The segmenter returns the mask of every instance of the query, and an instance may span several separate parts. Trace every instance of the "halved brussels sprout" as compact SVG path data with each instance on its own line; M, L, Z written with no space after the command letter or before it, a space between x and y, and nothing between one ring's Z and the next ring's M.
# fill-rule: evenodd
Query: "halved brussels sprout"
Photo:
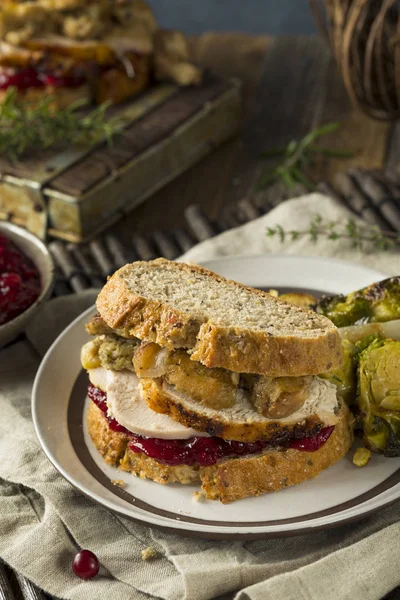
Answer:
M356 344L358 351L358 378L358 386L357 403L360 410L360 422L363 428L364 444L373 451L382 453L386 456L400 456L400 342L388 339L375 338Z

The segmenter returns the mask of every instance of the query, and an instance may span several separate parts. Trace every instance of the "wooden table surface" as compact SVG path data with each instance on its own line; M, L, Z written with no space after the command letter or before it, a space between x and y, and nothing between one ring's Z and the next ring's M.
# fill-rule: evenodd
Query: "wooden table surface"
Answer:
M190 40L193 57L199 63L221 75L239 77L243 82L244 101L242 130L239 137L225 144L136 209L112 229L128 244L132 233L145 233L154 229L169 230L184 224L183 210L192 203L198 203L210 218L217 220L232 204L245 197L253 199L256 195L255 186L263 165L259 157L261 151L281 147L293 139L297 139L320 124L331 121L340 121L341 128L324 141L329 147L351 150L355 155L350 159L326 159L319 161L313 170L315 180L333 181L337 173L351 167L382 168L386 165L395 169L400 136L391 124L372 120L352 107L328 49L318 37L284 37L252 36L244 34L220 34L208 33ZM276 196L283 193L278 184L261 194Z

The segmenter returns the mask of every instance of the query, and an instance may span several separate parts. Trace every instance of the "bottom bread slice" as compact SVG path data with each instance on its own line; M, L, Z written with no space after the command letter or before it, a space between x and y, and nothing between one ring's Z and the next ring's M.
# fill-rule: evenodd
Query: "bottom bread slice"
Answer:
M347 406L342 406L338 422L332 434L325 444L318 451L312 452L290 449L269 449L257 455L227 459L206 467L180 465L176 466L169 466L145 455L136 453L129 449L129 436L123 433L113 431L109 428L107 420L102 411L92 402L88 414L88 431L96 447L107 463L141 478L149 478L160 484L172 483L191 484L201 483L207 498L227 503L247 497L258 496L268 492L272 492L316 477L319 473L343 458L350 448L353 440L352 419Z

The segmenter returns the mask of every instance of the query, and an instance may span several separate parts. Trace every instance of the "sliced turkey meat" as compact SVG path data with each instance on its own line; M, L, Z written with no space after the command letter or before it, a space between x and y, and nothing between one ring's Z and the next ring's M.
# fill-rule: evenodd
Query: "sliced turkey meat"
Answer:
M337 415L339 407L335 386L329 382L316 377L311 384L309 395L300 409L287 417L276 419L266 417L258 412L246 394L238 390L235 406L224 409L215 409L202 405L189 396L180 392L174 387L162 380L142 379L141 384L145 399L151 409L169 416L186 426L221 438L248 442L262 440L267 440L274 443L285 440L293 435L297 438L315 435L321 428L336 424L338 420Z
M109 411L109 416L113 417L120 424L133 433L148 437L155 437L163 439L188 439L192 437L207 436L207 434L200 433L177 422L168 416L157 413L150 409L143 397L139 380L134 373L127 371L118 372L101 368L96 368L88 371L90 381L94 386L99 388L107 394L107 403Z

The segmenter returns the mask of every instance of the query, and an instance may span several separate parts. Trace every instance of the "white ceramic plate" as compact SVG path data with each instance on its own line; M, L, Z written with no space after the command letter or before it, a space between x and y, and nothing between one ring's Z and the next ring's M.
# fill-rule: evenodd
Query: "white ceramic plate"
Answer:
M351 454L313 480L272 494L243 500L227 505L211 501L196 502L193 497L196 486L169 485L161 486L149 480L141 480L106 465L95 449L87 433L85 414L90 401L86 398L87 376L81 368L79 358L81 345L89 338L83 327L95 309L89 309L72 323L59 337L48 351L38 371L33 390L33 417L38 437L48 457L63 476L86 495L112 510L129 517L178 532L212 538L252 538L295 534L317 529L331 527L359 517L393 501L400 496L400 459L388 459L375 455L366 467L359 469L351 463ZM275 256L229 258L209 262L204 265L221 274L253 286L265 288L295 288L337 293L347 293L384 278L381 273L349 263L329 259ZM118 488L110 482L116 479L125 480L125 488Z

